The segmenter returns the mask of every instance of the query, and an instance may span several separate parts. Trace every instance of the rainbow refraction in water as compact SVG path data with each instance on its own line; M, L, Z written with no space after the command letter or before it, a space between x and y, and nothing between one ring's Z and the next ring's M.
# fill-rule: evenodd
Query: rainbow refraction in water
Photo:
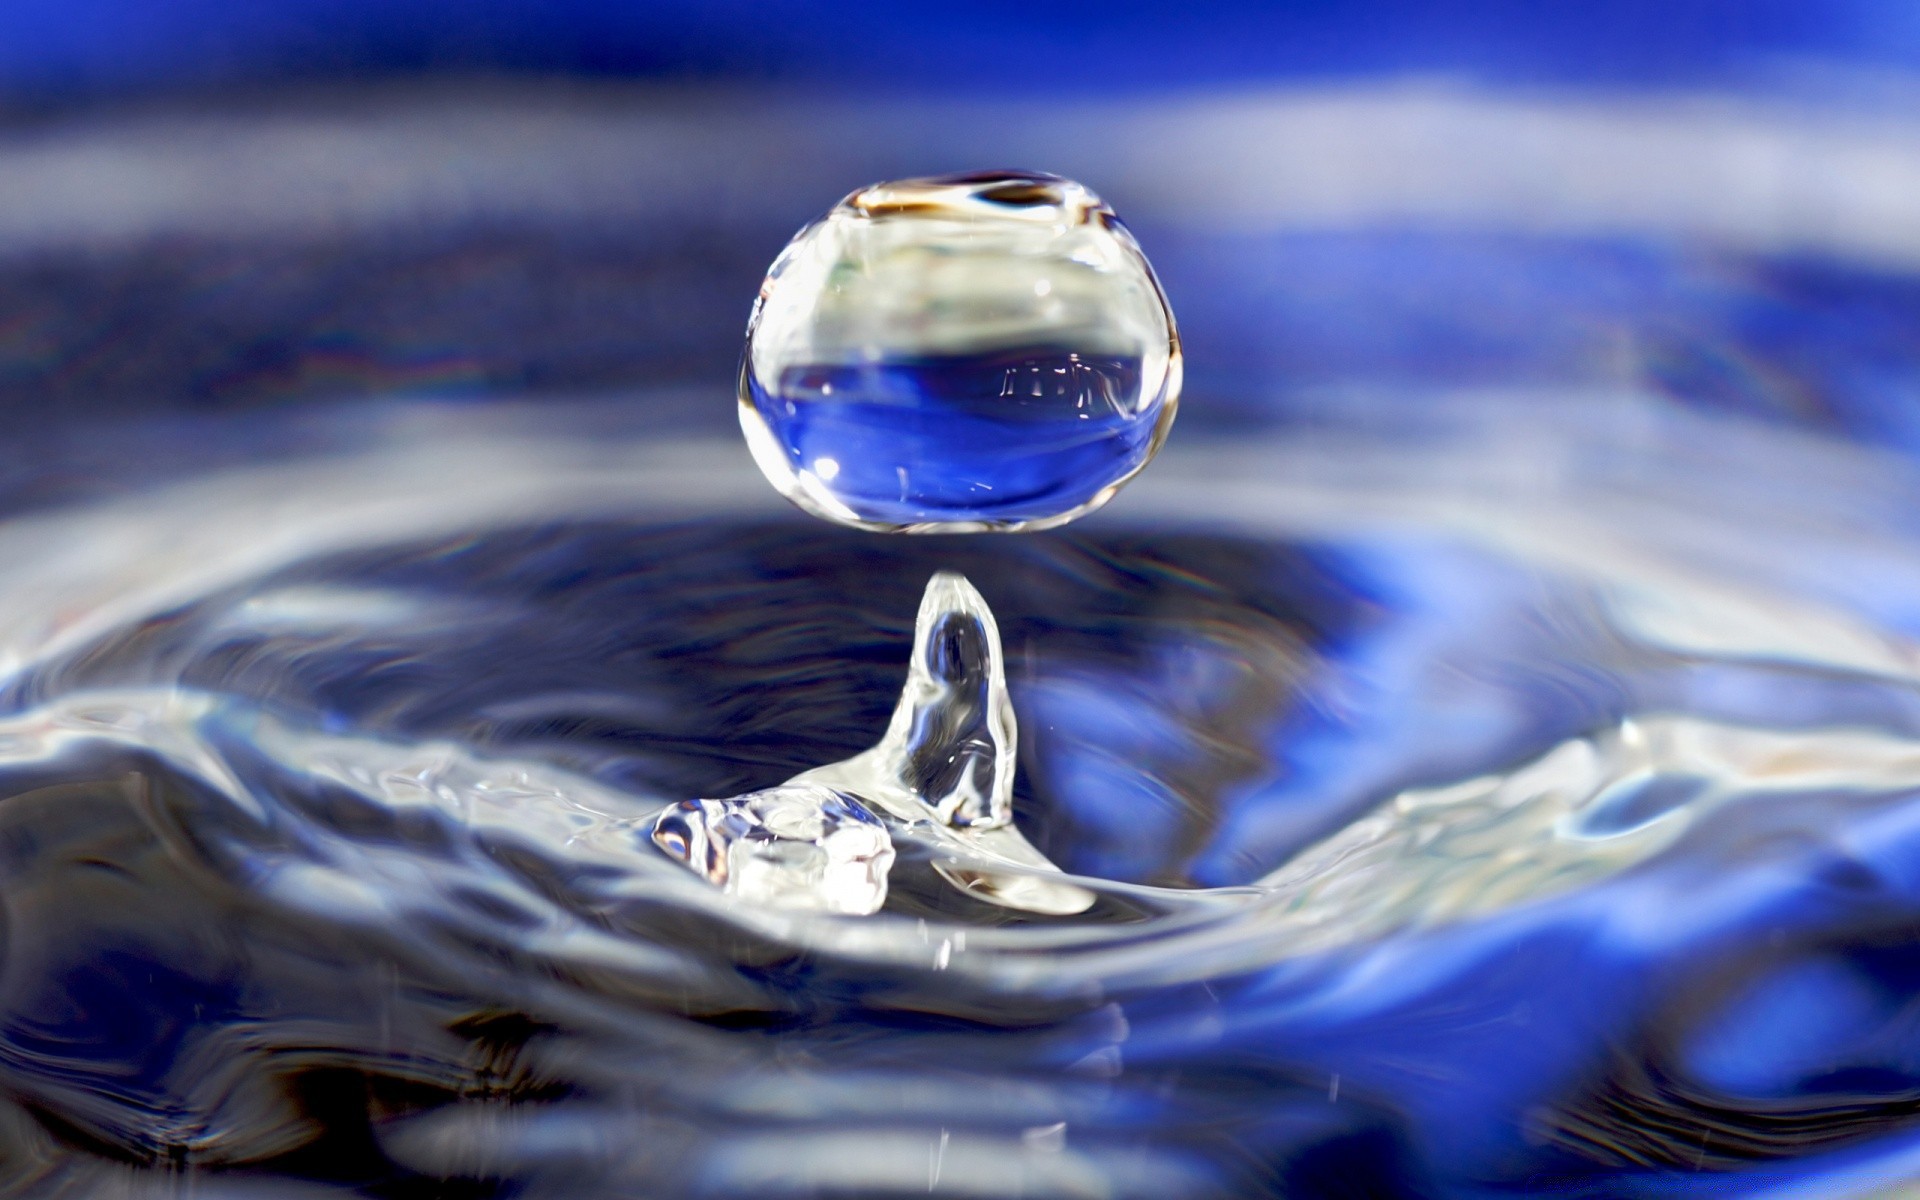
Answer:
M861 189L795 237L772 266L752 315L740 379L740 420L756 460L777 489L815 516L870 529L928 532L1041 529L1060 525L1102 505L1154 456L1174 417L1181 383L1179 340L1158 282L1131 234L1099 198L1077 183L1047 175L992 173L897 181Z

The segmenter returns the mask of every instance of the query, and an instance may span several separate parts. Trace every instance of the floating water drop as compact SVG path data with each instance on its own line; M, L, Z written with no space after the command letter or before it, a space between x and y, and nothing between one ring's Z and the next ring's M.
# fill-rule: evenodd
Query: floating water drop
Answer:
M1012 797L1018 731L1005 680L999 631L985 600L963 576L943 571L930 579L920 607L908 680L881 743L856 757L803 772L780 787L725 800L697 800L671 805L656 818L652 838L663 851L734 895L780 906L862 915L879 910L885 900L894 839L905 838L926 847L935 872L969 895L1002 906L1051 915L1077 914L1093 904L1094 894L1072 883L1013 826ZM876 833L887 849L879 854L870 839Z
M880 531L941 532L1038 529L1060 525L1100 506L1152 458L1173 420L1181 381L1180 343L1164 296L1138 244L1102 200L1078 183L1048 175L995 173L897 181L859 190L796 236L771 267L750 322L739 390L741 424L756 461L774 486L804 510L828 520Z

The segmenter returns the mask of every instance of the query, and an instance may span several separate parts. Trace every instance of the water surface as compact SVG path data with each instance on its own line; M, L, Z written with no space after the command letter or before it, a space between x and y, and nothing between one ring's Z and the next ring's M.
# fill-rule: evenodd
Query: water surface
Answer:
M1920 1068L1910 1054L1920 741L1912 463L1891 452L1742 416L1690 413L1649 397L1437 396L1423 437L1384 437L1364 419L1171 451L1121 507L1062 532L1016 537L880 538L790 516L731 440L664 439L593 407L397 405L327 418L326 452L185 474L134 496L47 507L0 527L6 664L0 755L7 948L0 993L9 1195L284 1195L1436 1196L1846 1192L1909 1155ZM901 862L885 910L861 919L739 905L650 846L651 818L669 801L749 792L873 744L900 689L920 587L939 569L964 571L998 616L1021 733L1017 823L1038 848L1102 897L1082 916L1046 917L976 902ZM246 417L265 438L289 417Z

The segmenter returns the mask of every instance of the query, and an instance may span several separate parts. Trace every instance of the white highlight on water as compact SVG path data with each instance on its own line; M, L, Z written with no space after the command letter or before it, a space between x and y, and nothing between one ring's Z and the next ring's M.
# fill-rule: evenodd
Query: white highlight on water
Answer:
M1877 638L1808 636L1816 614L1837 634L1886 596L1920 592L1920 563L1893 533L1920 492L1920 471L1894 457L1792 431L1645 407L1645 422L1594 421L1602 396L1580 408L1551 392L1495 394L1448 408L1456 437L1415 446L1388 445L1354 430L1171 453L1141 483L1136 514L1269 538L1334 539L1360 530L1442 532L1588 584L1597 613L1631 642L1808 664L1832 660L1895 683L1920 680L1915 644L1882 626ZM1689 715L1646 715L1627 731L1598 730L1520 773L1543 786L1529 793L1479 780L1473 787L1390 794L1363 821L1255 887L1180 892L1044 873L1051 883L1119 895L1155 914L1152 921L966 928L944 975L976 986L1054 991L1203 978L1575 892L1647 861L1708 824L1697 818L1755 804L1799 804L1808 787L1839 789L1853 804L1898 806L1920 784L1920 742L1890 732L1751 729ZM0 620L0 678L17 685L90 641L312 556L540 520L775 516L784 510L731 441L677 443L569 435L555 403L480 413L394 403L351 455L295 460L208 475L118 500L15 518L0 529L0 571L14 601ZM327 779L382 807L430 808L471 828L594 872L580 875L583 910L617 912L621 905L667 904L810 953L928 967L950 926L922 939L912 924L739 903L660 855L646 840L655 814L671 800L622 791L540 759L504 761L449 742L411 744L288 726L263 718L248 727L254 747L284 769ZM59 696L0 722L0 762L36 762L95 743L143 747L209 784L244 809L207 722L242 704L174 686ZM499 863L479 857L422 874L419 856L370 844L344 847L338 861L260 863L287 900L375 926L415 920L446 907L453 882L499 884ZM706 965L575 915L528 887L516 903L547 916L524 951L673 988L690 974L718 987ZM1597 837L1580 813L1649 772L1704 777L1700 794L1646 822ZM1795 516L1754 528L1749 494L1725 485L1751 476L1753 462L1776 464ZM1732 637L1670 618L1676 610L1714 611L1737 580L1755 607ZM1625 451L1658 436L1686 461L1661 487ZM1524 886L1485 887L1502 873L1502 851L1528 862L1542 845L1568 870L1534 872ZM1294 903L1312 857L1323 866L1312 907ZM1611 909L1620 923L1672 921L1675 912ZM1480 905L1422 902L1423 888L1464 900L1485 893ZM1425 881L1395 896L1387 886L1403 868ZM268 606L316 624L322 605ZM363 621L375 599L360 595L338 618ZM1356 852L1328 862L1334 839ZM1412 829L1440 829L1424 848Z

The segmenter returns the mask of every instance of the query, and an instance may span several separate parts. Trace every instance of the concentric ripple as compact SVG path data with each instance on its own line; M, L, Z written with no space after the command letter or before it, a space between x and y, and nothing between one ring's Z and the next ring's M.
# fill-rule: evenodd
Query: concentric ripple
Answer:
M0 890L7 930L0 998L0 1195L203 1194L847 1196L1501 1196L1549 1183L1566 1195L1681 1195L1704 1173L1746 1190L1861 1178L1913 1151L1920 1065L1910 1052L1920 862L1920 658L1895 597L1920 579L1898 497L1916 494L1912 468L1795 433L1688 418L1667 430L1691 466L1660 486L1539 406L1465 419L1445 448L1258 442L1164 462L1120 520L1016 539L877 539L786 516L731 446L567 436L563 408L545 439L448 414L402 413L405 436L0 526ZM1014 828L1093 904L1027 912L951 887L938 852L899 838L884 907L866 918L760 904L715 888L654 846L654 821L669 804L759 792L876 744L907 676L919 591L936 571L962 571L993 609L1019 729ZM1724 486L1758 454L1796 483L1771 523ZM1876 591L1853 591L1860 561L1877 563Z

